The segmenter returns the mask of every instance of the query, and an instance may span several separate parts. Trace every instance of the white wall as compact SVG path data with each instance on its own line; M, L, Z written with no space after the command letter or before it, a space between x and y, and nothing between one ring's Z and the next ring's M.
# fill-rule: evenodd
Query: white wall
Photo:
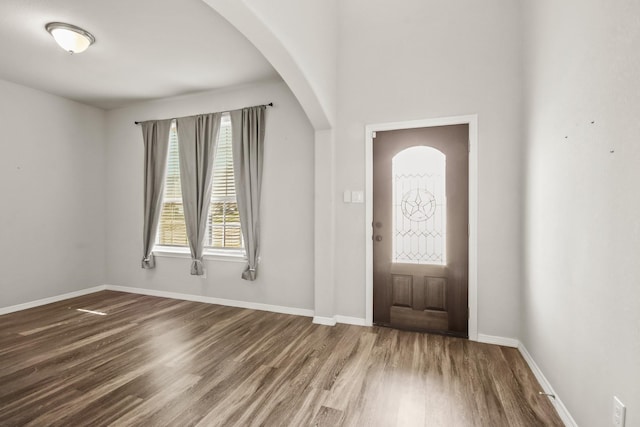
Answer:
M261 20L270 27L276 36L293 56L310 83L326 112L330 120L334 121L336 108L337 60L338 30L337 4L339 0L245 0L250 8L254 10Z
M335 281L333 268L335 252L334 237L335 233L334 160L335 133L332 128L335 124L337 90L337 49L338 35L337 0L306 0L302 2L295 0L203 0L224 17L252 42L279 73L285 81L301 105L315 130L314 223L314 311L316 316L331 318L335 316L334 291Z
M316 130L328 130L334 125L336 105L337 35L337 0L306 0L302 2L295 0L202 0L227 20L250 41L254 44L287 83L305 111L310 121Z
M365 317L365 204L342 204L341 195L344 189L365 189L364 127L368 124L471 114L477 113L479 118L479 303L478 324L480 333L512 337L518 335L520 270L519 240L520 142L519 11L516 1L494 0L480 2L407 0L392 2L381 0L347 0L339 2L340 23L338 69L338 121L336 151L336 192L338 199L336 214L336 301L338 315Z
M0 80L0 153L0 193L2 197L0 212L0 308L53 296L102 284L104 279L105 236L104 231L104 178L105 164L103 156L104 111L8 82Z
M529 1L524 13L528 27L525 49L527 117L525 231L525 277L523 293L522 340L579 425L586 427L611 425L612 399L615 394L627 405L627 426L640 426L640 228L640 203L638 193L640 154L640 78L640 2L629 0L610 2L601 0Z
M146 102L107 112L107 284L128 286L307 309L313 309L313 129L297 101L284 83L279 81L255 85ZM226 110L273 102L275 106L267 110L262 205L262 260L256 282L243 281L240 277L245 263L205 260L208 278L204 279L189 275L190 259L157 257L155 270L144 270L140 268L142 248L142 202L143 152L141 131L134 121L175 117Z

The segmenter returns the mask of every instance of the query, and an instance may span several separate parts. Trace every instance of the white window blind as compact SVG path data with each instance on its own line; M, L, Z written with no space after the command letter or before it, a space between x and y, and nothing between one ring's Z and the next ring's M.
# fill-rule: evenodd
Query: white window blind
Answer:
M163 201L158 230L158 234L157 243L165 246L188 246L181 191L181 186L179 162L179 155L175 122L171 126L169 137L169 150L167 170L163 197Z
M222 118L214 162L212 193L207 225L207 233L205 237L205 247L219 249L243 249L239 216L236 199L233 171L232 143L231 138L231 125L229 115L225 114ZM178 140L175 122L171 128L169 139L169 151L167 172L157 240L157 244L163 246L187 247L188 245L182 202L180 178Z
M231 123L229 115L225 114L222 118L214 162L214 170L211 201L208 223L208 243L204 245L216 248L243 248L242 242L239 213L237 205L233 167Z

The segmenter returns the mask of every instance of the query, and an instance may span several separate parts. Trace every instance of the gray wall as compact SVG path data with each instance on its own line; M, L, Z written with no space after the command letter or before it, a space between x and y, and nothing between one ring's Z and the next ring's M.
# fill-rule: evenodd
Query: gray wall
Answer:
M520 246L520 135L520 27L518 3L506 0L474 2L409 0L398 2L379 0L348 0L339 2L340 28L338 83L338 119L336 153L336 192L338 199L336 211L336 305L338 314L357 317L365 316L365 204L342 204L342 191L348 189L356 190L365 188L365 163L364 128L368 124L463 115L477 113L479 122L479 213L478 330L483 334L517 337L519 330Z
M103 284L104 279L105 248L104 183L105 162L103 154L104 111L18 85L0 80L0 193L2 197L0 212L0 307L6 307Z
M526 89L526 186L522 330L521 339L579 425L584 427L611 426L612 399L615 394L627 405L627 426L640 426L640 237L640 203L637 190L640 179L640 25L640 2L628 0L611 2L596 0L565 1L538 0L528 2L523 14L528 25L525 49Z
M225 90L213 91L137 104L107 112L107 284L127 286L307 309L313 309L313 129L294 96L283 82L277 81ZM190 260L185 258L156 257L157 268L153 270L140 269L142 241L142 203L143 151L141 130L133 121L175 117L233 109L272 102L276 105L267 110L262 205L262 262L259 268L259 278L254 282L243 281L240 276L245 264L231 261L206 260L207 277L203 279L189 274Z

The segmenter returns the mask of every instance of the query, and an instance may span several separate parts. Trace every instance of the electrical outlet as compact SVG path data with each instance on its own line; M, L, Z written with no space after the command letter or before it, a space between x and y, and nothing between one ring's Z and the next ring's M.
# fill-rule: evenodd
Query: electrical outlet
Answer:
M625 423L625 418L626 408L622 402L620 401L618 397L614 396L613 409L613 427L624 427Z

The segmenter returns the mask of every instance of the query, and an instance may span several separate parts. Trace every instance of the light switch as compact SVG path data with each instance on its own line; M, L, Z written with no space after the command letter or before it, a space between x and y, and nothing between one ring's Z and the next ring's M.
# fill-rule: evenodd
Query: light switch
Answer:
M352 192L349 190L345 190L343 195L343 199L344 203L351 203L352 201Z
M362 191L352 191L351 194L351 202L354 203L364 203L364 192Z

